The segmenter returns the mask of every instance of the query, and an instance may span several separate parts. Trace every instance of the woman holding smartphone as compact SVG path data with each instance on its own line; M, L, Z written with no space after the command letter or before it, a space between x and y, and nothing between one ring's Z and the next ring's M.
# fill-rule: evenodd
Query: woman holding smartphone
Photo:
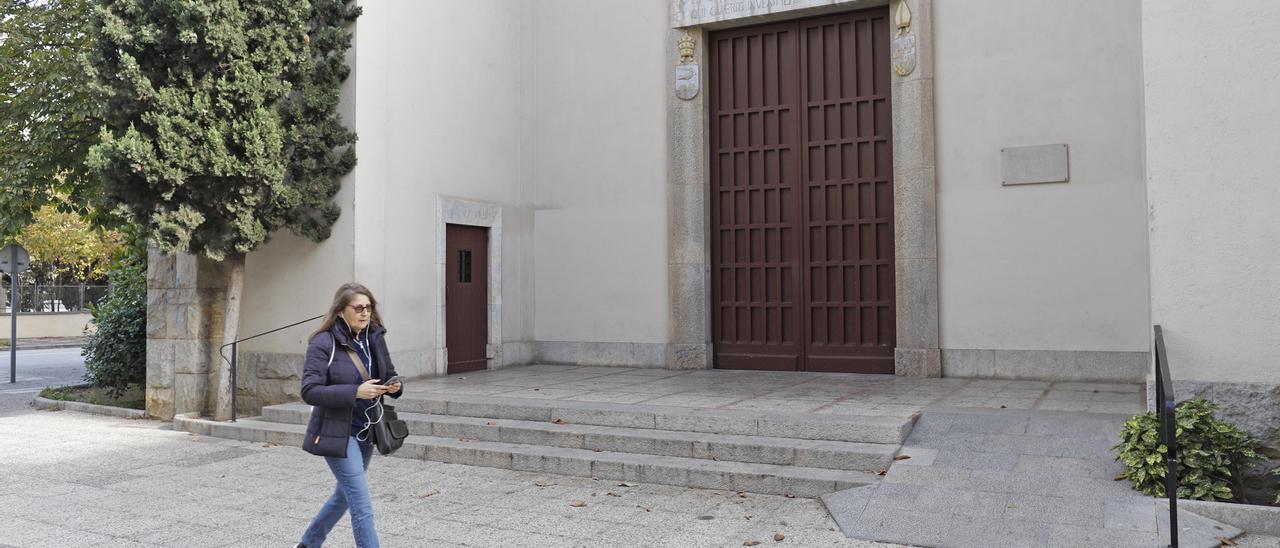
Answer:
M386 330L377 311L376 300L367 288L357 283L347 283L339 288L320 328L311 335L305 358L301 390L302 399L313 407L304 440L303 450L324 457L336 480L336 489L306 529L298 547L319 548L332 528L346 512L350 512L356 547L377 548L379 544L374 526L371 500L366 474L373 450L373 424L381 419L381 406L376 403L385 394L397 399L401 394L401 386L385 342ZM393 380L391 384L381 384L380 379Z

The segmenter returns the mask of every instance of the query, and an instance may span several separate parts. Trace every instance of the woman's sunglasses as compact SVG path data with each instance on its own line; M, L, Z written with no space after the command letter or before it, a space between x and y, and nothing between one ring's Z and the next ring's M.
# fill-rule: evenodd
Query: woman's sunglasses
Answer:
M371 305L347 305L352 309L358 314L372 313L374 310L374 305L370 304Z

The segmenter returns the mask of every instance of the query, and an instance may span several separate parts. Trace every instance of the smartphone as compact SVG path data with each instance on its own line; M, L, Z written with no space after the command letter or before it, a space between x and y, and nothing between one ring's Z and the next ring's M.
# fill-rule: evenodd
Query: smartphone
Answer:
M389 386L398 383L402 383L402 376L396 375L388 379L379 383L384 386Z

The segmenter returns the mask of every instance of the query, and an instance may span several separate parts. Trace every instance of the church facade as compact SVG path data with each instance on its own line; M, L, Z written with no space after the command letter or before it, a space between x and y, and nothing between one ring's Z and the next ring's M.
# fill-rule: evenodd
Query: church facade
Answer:
M550 0L365 2L349 61L354 70L344 89L344 116L358 134L358 164L336 199L344 210L329 240L315 244L284 233L248 257L241 334L260 333L323 312L337 285L356 279L377 294L399 371L408 376L439 375L533 363L1137 382L1151 375L1152 325L1163 326L1174 376L1189 390L1239 393L1278 401L1280 226L1273 218L1280 145L1280 110L1267 87L1280 63L1280 47L1268 35L1280 9L1264 2L1222 4L1184 0ZM242 389L249 406L294 398L306 326L245 343L240 355Z

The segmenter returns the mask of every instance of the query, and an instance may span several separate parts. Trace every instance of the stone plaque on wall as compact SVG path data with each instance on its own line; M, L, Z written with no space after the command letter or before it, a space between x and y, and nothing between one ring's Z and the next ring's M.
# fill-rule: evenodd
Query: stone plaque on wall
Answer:
M796 10L842 5L869 4L864 0L671 0L672 27L677 28L695 26L729 20L781 13Z
M1068 182L1069 178L1068 146L1064 144L1015 147L1001 149L1002 171L1002 186L1027 184Z

